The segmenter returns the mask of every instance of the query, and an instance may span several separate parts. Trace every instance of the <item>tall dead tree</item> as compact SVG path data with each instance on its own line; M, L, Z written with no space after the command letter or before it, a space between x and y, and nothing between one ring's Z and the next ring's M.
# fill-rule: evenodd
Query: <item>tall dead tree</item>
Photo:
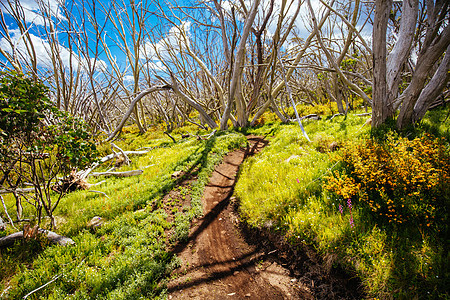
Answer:
M374 49L374 101L372 126L377 127L384 123L386 119L393 116L395 110L400 107L399 114L397 118L397 128L403 129L421 120L425 113L436 98L446 86L449 79L448 73L449 67L448 49L450 44L449 1L438 0L436 1L428 0L422 3L422 9L426 15L425 26L420 26L418 18L419 0L403 1L402 11L399 30L395 45L386 60L386 28L393 1L377 0L375 4L375 17L373 29ZM401 77L401 73L407 61L411 70L409 81ZM406 80L407 86L399 95L399 84L402 80ZM417 55L416 63L412 58L413 54ZM416 39L412 38L414 31Z

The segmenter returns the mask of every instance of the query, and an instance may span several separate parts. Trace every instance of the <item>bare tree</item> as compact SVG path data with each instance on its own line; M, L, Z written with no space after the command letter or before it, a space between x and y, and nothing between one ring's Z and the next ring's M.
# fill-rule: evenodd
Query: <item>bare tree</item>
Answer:
M396 44L386 60L386 36L385 28L393 1L381 1L376 1L376 17L374 21L374 45L378 45L374 52L374 103L373 114L374 118L373 127L381 125L388 118L393 116L394 110L400 107L400 111L397 120L397 128L402 129L420 120L441 91L445 88L448 81L448 72L449 68L448 57L448 48L450 44L449 5L448 1L426 1L422 8L426 15L425 26L421 25L418 16L419 1L403 1L402 13ZM398 85L401 80L400 73L415 51L417 55L417 64L408 64L411 68L410 79L406 89L398 96ZM418 39L414 40L411 36L417 30Z

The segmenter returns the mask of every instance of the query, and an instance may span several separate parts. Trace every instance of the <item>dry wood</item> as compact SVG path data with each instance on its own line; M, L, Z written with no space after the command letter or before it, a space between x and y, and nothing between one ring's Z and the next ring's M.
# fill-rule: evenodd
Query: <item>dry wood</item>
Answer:
M113 153L112 153L100 159L100 161L95 163L91 165L88 169L80 171L76 174L82 179L84 179L88 177L91 172L102 164L106 162L115 158L117 154ZM124 151L125 156L126 155L144 155L148 153L148 152L152 150L152 148L147 148L149 149L138 151Z
M20 188L18 189L11 190L9 189L4 189L0 190L0 195L3 194L7 194L16 192L19 193L30 193L35 191L35 188Z
M23 299L25 299L29 297L29 296L45 287L55 281L63 275L61 273L60 275L54 276L53 279L41 286L35 289L24 296Z
M76 243L71 239L67 237L63 236L51 231L39 228L37 231L41 234L45 234L49 241L55 244L58 244L63 246L72 245ZM13 245L15 241L25 239L23 231L19 231L2 238L0 238L0 248L8 247L9 246Z
M2 231L6 229L6 225L7 225L3 220L0 215L0 231Z
M107 177L111 176L120 177L126 177L135 176L143 174L143 170L130 170L132 171L114 172L99 172L91 173L90 176L98 177L99 176L103 176Z

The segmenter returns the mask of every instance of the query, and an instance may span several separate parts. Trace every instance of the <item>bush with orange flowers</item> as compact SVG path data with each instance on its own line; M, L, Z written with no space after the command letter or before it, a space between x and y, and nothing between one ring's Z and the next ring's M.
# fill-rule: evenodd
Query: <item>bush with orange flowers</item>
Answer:
M350 198L358 202L361 209L367 210L372 217L379 223L410 224L416 226L422 231L431 229L441 231L445 225L450 196L450 155L449 146L444 139L435 138L428 134L411 140L401 137L397 137L391 134L383 141L372 139L347 143L343 148L341 159L344 167L326 178L325 188L344 200Z

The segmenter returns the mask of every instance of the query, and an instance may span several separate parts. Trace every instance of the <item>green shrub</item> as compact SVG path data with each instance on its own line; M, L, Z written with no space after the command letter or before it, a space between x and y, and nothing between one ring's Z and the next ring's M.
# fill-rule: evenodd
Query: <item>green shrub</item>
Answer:
M391 135L385 141L369 140L353 143L349 143L343 148L341 159L345 165L342 173L335 172L333 176L327 176L325 188L339 195L343 200L351 199L359 201L359 205L367 210L379 224L393 222L397 224L407 223L417 227L422 231L430 229L437 230L445 230L450 200L450 152L444 139L439 139L428 135L410 140L400 137L396 138Z

